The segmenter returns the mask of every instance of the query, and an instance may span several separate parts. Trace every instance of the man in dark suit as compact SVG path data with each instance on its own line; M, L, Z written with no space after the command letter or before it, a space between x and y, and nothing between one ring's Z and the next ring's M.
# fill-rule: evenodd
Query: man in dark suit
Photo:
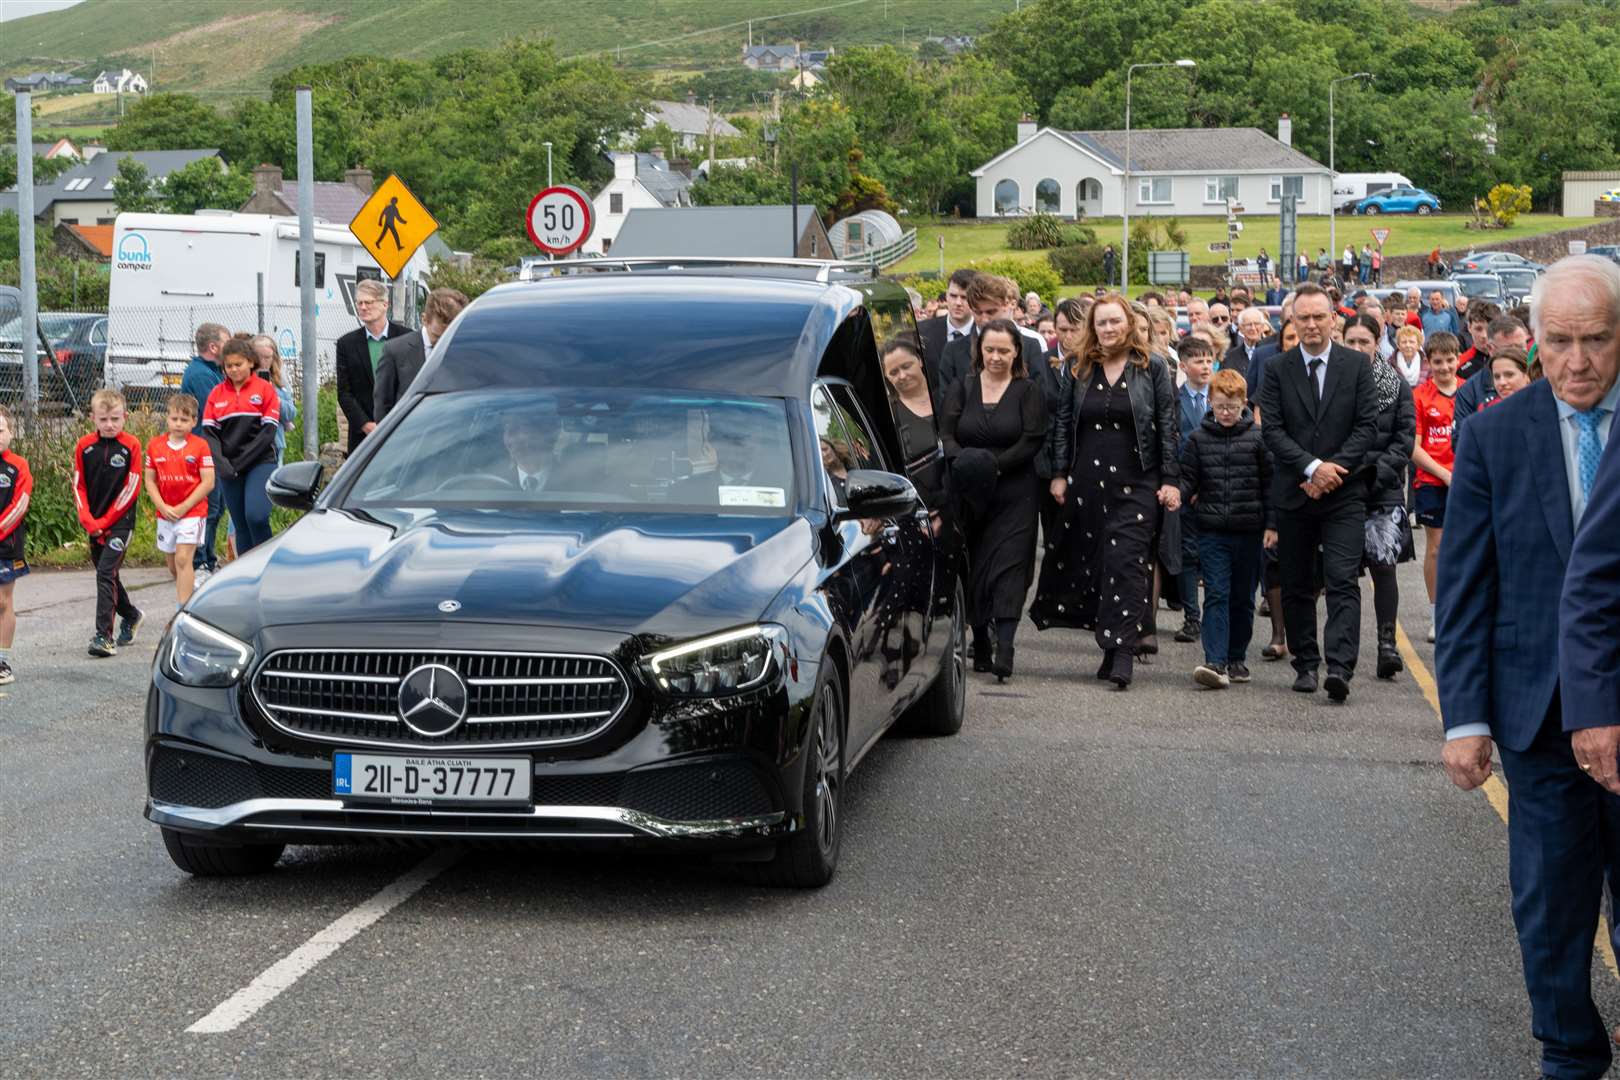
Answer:
M931 385L937 399L952 385L967 375L973 369L973 355L979 327L995 319L1007 319L1016 323L1019 301L1016 285L1005 277L987 274L976 274L967 291L968 301L974 320L974 329L970 335L955 338L946 345L937 368L930 367ZM1040 335L1021 326L1022 356L1027 371L1035 372L1044 364L1048 346Z
M380 423L405 394L439 339L468 302L464 294L454 289L442 288L431 291L424 305L421 330L408 333L385 343L382 356L376 368L373 413L374 420Z
M1269 320L1263 311L1253 306L1244 308L1237 320L1237 334L1221 364L1222 370L1232 370L1245 376L1255 354L1271 331Z
M1178 458L1192 432L1201 425L1209 409L1209 383L1214 371L1214 348L1201 336L1189 335L1181 344L1179 351L1179 367L1186 380L1177 391L1178 417ZM1186 643L1200 640L1202 612L1199 595L1200 567L1198 556L1198 531L1194 515L1184 511L1180 518L1182 541L1182 569L1175 579L1175 591L1182 605L1184 623L1174 636L1176 641Z
M354 290L356 313L363 325L337 339L335 346L338 403L348 423L348 449L352 454L367 433L376 427L374 411L375 370L380 362L385 342L411 332L409 328L388 318L386 287L373 279L356 283Z
M1365 484L1351 474L1361 467L1376 438L1378 409L1372 370L1363 355L1331 342L1330 327L1335 315L1330 297L1319 286L1301 285L1296 294L1292 315L1300 345L1268 361L1259 397L1264 441L1274 463L1273 491L1287 639L1296 674L1293 690L1311 694L1317 689L1319 668L1325 651L1328 671L1324 686L1335 703L1346 701L1359 654L1361 593L1358 579L1364 544ZM1325 650L1318 647L1315 566L1319 547L1327 596Z
M974 327L973 315L967 300L967 290L977 272L966 268L959 268L951 273L946 292L946 313L918 322L918 332L924 349L925 369L935 368L940 362L946 347L952 341L972 335Z
M1489 778L1494 741L1507 779L1510 882L1534 1034L1542 1044L1542 1074L1557 1077L1605 1076L1613 1055L1609 1035L1590 994L1590 970L1604 887L1620 883L1620 810L1614 669L1602 656L1613 655L1615 496L1596 476L1617 474L1598 465L1620 401L1620 268L1597 256L1575 256L1556 263L1536 286L1536 332L1544 377L1460 427L1446 515L1446 532L1463 540L1446 546L1437 583L1436 672L1446 739L1442 758L1450 780L1466 791ZM1580 534L1580 565L1571 551ZM1567 596L1564 612L1553 598Z

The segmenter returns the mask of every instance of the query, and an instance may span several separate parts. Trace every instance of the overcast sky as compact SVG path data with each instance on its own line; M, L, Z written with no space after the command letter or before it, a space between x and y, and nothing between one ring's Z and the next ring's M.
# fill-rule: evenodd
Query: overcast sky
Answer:
M0 21L27 16L69 7L82 1L80 0L0 0Z

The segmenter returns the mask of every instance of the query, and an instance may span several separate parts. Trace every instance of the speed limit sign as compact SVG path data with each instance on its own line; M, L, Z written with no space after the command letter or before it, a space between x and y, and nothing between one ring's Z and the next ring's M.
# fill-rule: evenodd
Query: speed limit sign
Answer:
M555 256L566 255L578 249L589 239L594 227L594 216L591 201L579 188L559 185L546 188L536 195L529 205L526 222L529 237L540 250Z

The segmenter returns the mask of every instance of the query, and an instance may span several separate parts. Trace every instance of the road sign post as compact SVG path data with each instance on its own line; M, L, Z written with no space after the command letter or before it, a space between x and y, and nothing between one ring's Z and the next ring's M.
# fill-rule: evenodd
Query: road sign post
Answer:
M438 228L438 223L397 176L391 174L376 190L349 223L350 231L376 260L389 279L396 278L417 250Z
M555 257L566 255L578 250L588 241L594 230L594 213L591 200L583 191L570 185L555 185L540 191L530 203L526 217L526 228L530 239L540 250Z
M1371 235L1376 245L1381 249L1387 240L1391 230L1387 227L1371 228Z
M1282 280L1296 285L1300 280L1297 268L1297 196L1290 194L1282 194L1280 202L1279 215L1280 229L1278 261Z

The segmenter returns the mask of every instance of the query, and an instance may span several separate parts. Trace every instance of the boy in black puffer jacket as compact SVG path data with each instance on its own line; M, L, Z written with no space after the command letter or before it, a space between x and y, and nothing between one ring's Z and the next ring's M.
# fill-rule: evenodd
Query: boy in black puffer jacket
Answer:
M1195 682L1217 690L1251 678L1245 659L1252 634L1255 592L1261 565L1263 535L1272 527L1269 497L1271 467L1259 430L1246 404L1246 382L1241 374L1223 369L1210 381L1210 408L1199 428L1190 435L1182 450L1180 483L1184 502L1191 505L1199 533L1199 557L1205 588L1202 640L1205 658L1193 672Z

